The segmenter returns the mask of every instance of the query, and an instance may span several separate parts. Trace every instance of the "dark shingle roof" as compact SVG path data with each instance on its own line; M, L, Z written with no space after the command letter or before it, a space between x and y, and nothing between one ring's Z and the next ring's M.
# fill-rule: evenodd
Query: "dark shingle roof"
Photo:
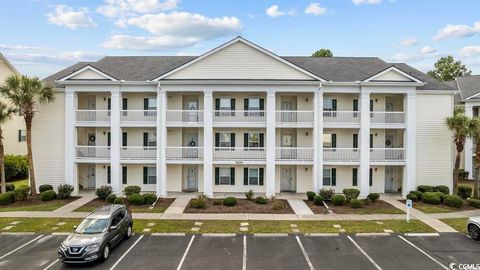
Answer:
M384 70L393 65L405 72L427 83L428 84L417 89L442 90L455 90L450 86L432 78L408 65L401 63L388 63L376 57L332 57L328 58L316 57L289 56L282 58L301 68L306 70L328 81L341 82L349 82L362 81ZM74 65L56 73L44 79L48 83L54 83L54 81L62 78L88 65L89 65L101 71L118 80L133 81L143 81L152 80L196 58L195 56L113 56L109 57L105 57L96 62L80 62Z
M458 77L455 81L458 89L461 93L461 96L463 100L464 100L476 94L480 93L480 75L472 75L470 76L462 77Z

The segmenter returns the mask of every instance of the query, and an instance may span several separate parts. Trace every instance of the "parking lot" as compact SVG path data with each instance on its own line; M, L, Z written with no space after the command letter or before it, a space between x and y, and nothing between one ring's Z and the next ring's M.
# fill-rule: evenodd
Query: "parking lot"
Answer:
M57 261L57 250L60 243L65 237L60 235L0 235L0 269L69 269L74 268L113 269L378 269L449 269L450 263L463 264L480 264L480 244L459 233L454 233L437 236L407 236L392 234L388 236L356 235L342 235L334 236L318 235L314 236L296 235L203 235L168 236L136 235L123 242L112 251L109 259L105 262L82 266L67 266Z

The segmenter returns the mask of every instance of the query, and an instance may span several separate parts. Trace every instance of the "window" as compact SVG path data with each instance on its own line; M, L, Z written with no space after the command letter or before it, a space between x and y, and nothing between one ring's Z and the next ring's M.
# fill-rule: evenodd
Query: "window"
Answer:
M18 141L21 142L22 142L27 140L27 137L26 130L18 130Z
M249 168L248 171L248 185L259 185L259 169L257 168Z
M260 133L248 133L248 147L260 147Z
M220 101L220 108L218 109L223 110L231 110L231 99L229 98L221 98Z
M122 167L122 184L127 184L127 175L128 177L127 173L128 175L127 171L127 167L123 166L125 167Z
M373 171L371 167L369 170L369 186L372 186L373 184Z
M258 110L256 111L260 110L260 99L258 98L249 98L248 107L249 110L255 110L253 111Z
M143 170L144 171L143 174L144 181L142 182L145 184L156 184L156 167L144 167Z
M358 184L358 170L357 168L353 168L352 171L352 186L357 186Z
M144 132L143 145L143 146L148 147L156 147L156 132Z
M152 97L150 98L144 98L144 107L143 105L144 112L144 116L156 116L157 106L157 99Z
M231 169L229 168L219 168L219 185L231 185Z
M219 143L219 147L231 147L231 134L229 133L220 133L219 137L220 141Z
M110 184L111 182L111 167L109 166L107 166L107 184Z
M157 99L155 98L148 98L148 110L157 110Z
M323 137L323 147L326 148L336 148L336 134L325 134L324 132Z
M328 186L336 186L336 169L334 168L324 168L323 171L323 185Z
M324 97L323 104L323 110L326 111L333 111L333 99L329 97Z

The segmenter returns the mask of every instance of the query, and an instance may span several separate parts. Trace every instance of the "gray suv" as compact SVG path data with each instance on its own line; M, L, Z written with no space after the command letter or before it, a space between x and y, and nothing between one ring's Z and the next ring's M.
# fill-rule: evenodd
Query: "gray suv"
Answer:
M109 256L111 248L118 244L122 239L129 238L132 234L133 221L131 216L124 205L114 205L103 206L97 209L86 217L75 229L74 233L68 236L61 244L58 252L60 261L67 263L85 263L95 261L99 259L106 260Z

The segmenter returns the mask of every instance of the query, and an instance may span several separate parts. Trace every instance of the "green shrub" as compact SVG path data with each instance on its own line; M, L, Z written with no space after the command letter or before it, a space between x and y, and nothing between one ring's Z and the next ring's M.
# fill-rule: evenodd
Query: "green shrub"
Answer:
M121 197L116 197L113 202L115 204L125 204L125 198Z
M246 199L250 201L253 200L254 196L254 194L253 190L250 189L247 193L246 191L245 194Z
M127 197L128 203L132 205L143 205L145 202L144 197L142 195L138 194L131 194L131 195Z
M7 192L0 194L0 205L6 205L10 204L14 202L14 196L13 192Z
M267 204L267 199L264 197L260 196L255 198L255 203L258 204Z
M15 185L11 183L7 183L5 184L6 186L6 190L7 192L12 191L16 190L15 189Z
M433 186L425 185L419 185L418 187L417 185L417 190L422 192L423 193L428 192L432 192L434 191L434 187Z
M48 201L55 200L57 197L57 193L56 195L55 191L51 190L48 190L41 193L41 200L44 201Z
M476 199L467 199L467 203L471 206L476 208L480 208L480 200Z
M124 193L127 198L131 195L136 194L140 194L141 190L141 187L134 185L130 186L125 187L124 192Z
M48 184L42 184L44 185L40 185L39 188L39 192L42 193L49 190L53 190L53 186Z
M96 190L96 196L102 200L105 200L109 194L110 195L112 192L112 187L107 185L105 185L98 188Z
M28 160L27 156L15 155L7 154L5 157L5 179L8 181L14 179L24 179L28 177L29 169L28 164Z
M30 187L28 186L23 185L21 186L15 190L13 192L14 197L16 201L23 201L27 200L29 192L30 192Z
M472 188L468 186L464 185L459 185L457 189L457 195L463 199L467 199L471 197L472 193Z
M421 200L422 196L423 193L420 191L410 191L410 194L412 194L416 195L417 199L420 200Z
M114 194L110 194L106 197L106 201L109 203L115 203L115 199L118 197Z
M272 200L272 210L282 210L287 208L287 206L284 202L273 197Z
M436 193L440 198L441 202L445 201L444 200L445 194L441 192L436 191L432 193Z
M228 197L223 200L223 205L226 206L234 206L238 204L236 203L238 203L236 198L234 197Z
M424 192L422 195L422 202L429 204L440 204L442 200L440 194L436 192Z
M357 189L351 188L349 189L344 189L343 192L346 198L346 201L349 202L353 199L357 199L360 193L361 192Z
M71 185L65 184L61 184L57 187L58 195L58 199L66 199L70 198L71 194L74 190L74 187Z
M447 195L444 197L444 201L445 205L453 207L458 208L462 207L463 203L464 203L462 199L458 196L454 195Z
M151 193L146 193L144 194L143 195L143 199L144 197L145 204L151 205L155 203L157 200L157 196L155 194Z
M370 193L369 195L368 193L367 199L371 201L372 202L376 202L380 197L381 196L377 193Z
M200 195L198 198L192 200L190 207L199 209L203 209L206 208L207 200L205 196ZM223 201L222 202L223 204Z
M223 205L223 199L214 199L213 201L213 205Z
M406 199L413 200L411 201L416 201L418 200L418 196L417 195L413 193L410 193L406 195Z
M319 191L319 195L326 201L331 201L332 197L335 193L335 190L331 188L323 188Z
M463 170L465 169L460 169L459 172L459 178L462 179L468 179L469 173L470 172Z
M346 200L344 195L337 194L332 196L332 201L333 205L338 206L344 205Z
M315 197L316 193L312 191L308 191L306 194L307 196L307 198L309 201L313 201L314 199L314 195Z
M322 206L323 204L323 200L324 200L322 196L320 195L315 195L314 198L313 203L314 201L314 204Z
M361 208L362 206L362 202L360 200L356 199L352 199L350 202L350 206L353 208Z
M434 191L439 192L441 192L446 195L449 195L450 191L449 192L449 187L444 185L439 185L434 187Z

